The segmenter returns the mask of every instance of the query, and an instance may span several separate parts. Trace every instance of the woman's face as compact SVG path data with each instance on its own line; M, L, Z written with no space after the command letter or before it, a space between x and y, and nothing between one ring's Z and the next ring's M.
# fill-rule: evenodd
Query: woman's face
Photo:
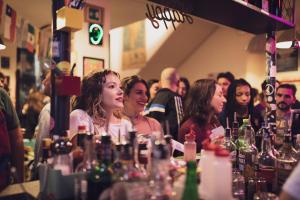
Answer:
M130 91L129 95L127 96L126 94L124 97L125 105L126 109L130 111L130 112L139 113L143 111L145 106L147 103L148 99L147 94L147 90L146 86L142 83L138 82L140 83L136 83Z
M224 104L226 101L225 97L224 96L222 91L222 87L220 85L216 84L216 88L213 98L212 97L211 105L214 109L216 113L221 113L223 109L224 105Z
M103 107L106 111L108 110L112 110L123 107L123 90L121 89L121 85L120 80L116 75L112 74L108 74L105 78L106 78L106 82L103 84L103 88L102 101Z
M238 104L242 106L247 106L249 104L251 96L250 89L250 87L246 85L236 86L235 98Z
M182 81L180 81L178 87L178 93L181 97L185 97L187 92L187 89L185 83Z
M150 94L150 98L153 99L154 98L156 94L159 89L159 83L157 82L158 83L154 83L152 84L150 89L149 90Z

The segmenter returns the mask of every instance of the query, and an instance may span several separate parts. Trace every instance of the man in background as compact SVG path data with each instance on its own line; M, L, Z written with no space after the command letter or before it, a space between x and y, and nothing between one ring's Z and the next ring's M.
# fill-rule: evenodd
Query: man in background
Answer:
M290 84L282 84L277 87L276 92L276 104L277 108L276 113L276 126L277 130L275 140L275 145L278 149L283 143L284 139L284 132L285 134L290 127L293 135L300 133L300 119L293 117L292 122L290 122L292 112L291 106L293 105L295 97L295 93L294 86Z
M180 123L183 117L183 113L181 97L176 93L178 87L180 76L175 68L165 68L161 73L161 77L160 81L161 85L161 89L157 93L155 97L147 106L145 111L145 115L152 117L159 121L163 126L165 134L170 133L176 141L177 140Z
M15 109L9 96L7 92L2 88L0 88L0 191L8 185L10 176L13 176L14 180L14 183L18 183L23 182L24 178L24 151L23 136L20 129L20 124Z

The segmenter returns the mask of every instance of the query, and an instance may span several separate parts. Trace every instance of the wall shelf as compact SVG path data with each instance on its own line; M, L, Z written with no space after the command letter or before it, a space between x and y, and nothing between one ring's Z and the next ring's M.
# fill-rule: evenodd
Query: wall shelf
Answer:
M156 3L172 8L183 11L187 13L210 21L227 26L247 32L254 34L261 34L266 33L271 30L278 31L283 30L290 29L294 27L293 23L286 20L273 15L250 4L244 1L240 0L177 0L149 0L152 2Z

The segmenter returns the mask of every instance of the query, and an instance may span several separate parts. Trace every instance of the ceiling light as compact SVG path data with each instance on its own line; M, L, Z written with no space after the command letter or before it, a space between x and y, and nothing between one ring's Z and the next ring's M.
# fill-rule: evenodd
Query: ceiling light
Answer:
M1 37L0 38L0 50L2 50L6 49L6 46L3 41Z

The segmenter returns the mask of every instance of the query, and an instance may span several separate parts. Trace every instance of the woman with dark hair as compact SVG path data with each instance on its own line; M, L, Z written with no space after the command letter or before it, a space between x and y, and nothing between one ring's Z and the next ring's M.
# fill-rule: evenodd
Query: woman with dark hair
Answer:
M161 128L159 123L157 120L142 115L143 110L148 101L149 95L149 91L146 81L141 78L135 75L122 79L122 88L124 92L124 103L123 114L130 119L131 122L138 133L138 134L149 135L155 132L161 132Z
M179 138L179 142L184 142L185 135L189 133L192 129L196 134L197 152L201 152L200 151L202 147L202 143L205 139L213 137L212 130L220 126L217 116L223 109L226 100L223 94L221 86L218 85L215 80L207 79L200 79L195 82L190 89L185 104L185 111L183 123L180 129Z
M155 96L157 92L160 88L159 84L159 80L157 79L151 79L147 81L147 83L149 90L149 100L147 101L151 101Z
M119 74L113 71L109 70L103 70L103 71L92 74L90 76L84 77L81 87L81 92L80 96L76 97L72 104L73 110L70 115L70 131L72 136L77 132L78 126L84 125L87 130L98 135L107 134L111 135L113 142L117 142L119 134L126 135L127 131L131 130L132 126L128 120L121 118L120 110L123 108L123 92L121 88L121 83L119 78Z
M179 81L178 88L178 93L181 97L183 101L184 104L184 99L185 101L187 95L190 88L190 84L187 78L183 77L181 77Z
M225 106L225 109L220 118L221 122L224 127L226 126L226 117L228 117L230 126L234 120L234 113L236 113L237 119L239 123L240 127L242 124L242 122L244 118L249 118L249 114L251 117L251 124L256 132L259 128L263 120L259 115L259 113L254 112L254 98L253 91L250 84L245 80L243 79L237 79L232 82L228 89L227 102Z

